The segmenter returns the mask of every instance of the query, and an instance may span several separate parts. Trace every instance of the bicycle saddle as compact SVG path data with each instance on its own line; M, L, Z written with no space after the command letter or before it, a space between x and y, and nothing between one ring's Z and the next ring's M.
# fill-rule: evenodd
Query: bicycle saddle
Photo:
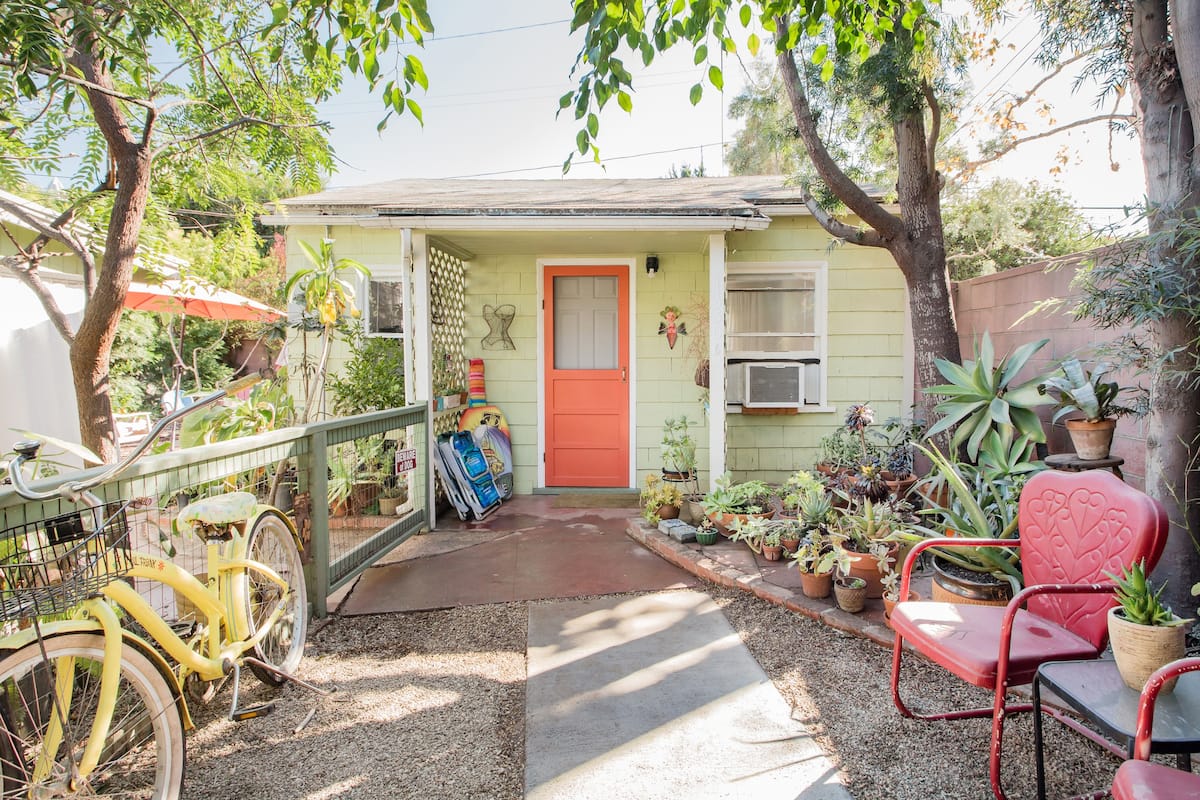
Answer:
M196 523L211 525L223 525L246 520L252 515L257 504L257 498L253 494L246 492L234 492L226 494L200 499L189 504L178 516L178 520L181 525L192 525Z

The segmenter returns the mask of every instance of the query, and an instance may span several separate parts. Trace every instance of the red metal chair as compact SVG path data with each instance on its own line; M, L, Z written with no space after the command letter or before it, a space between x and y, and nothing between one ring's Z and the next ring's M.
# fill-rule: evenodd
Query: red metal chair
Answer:
M1029 703L1008 703L1008 688L1030 683L1041 662L1099 657L1107 641L1106 613L1112 605L1112 581L1105 576L1144 558L1149 571L1156 564L1166 542L1167 516L1159 503L1103 470L1075 473L1045 471L1028 480L1019 501L1019 543L1025 587L1005 608L923 601L900 602L889 619L895 633L891 694L902 715L929 720L992 717L990 780L996 798L1005 798L1000 779L1001 744L1006 714L1031 710ZM991 707L925 714L912 711L901 699L899 683L904 644L969 683L995 692ZM1012 540L962 538L924 540L911 551L903 566L900 596L907 598L912 568L921 552L931 546L1012 546Z
M1172 662L1154 673L1143 688L1139 702L1133 760L1125 761L1117 771L1112 787L1113 800L1200 800L1200 775L1149 762L1151 733L1156 699L1166 681L1183 673L1200 670L1200 658L1187 658Z

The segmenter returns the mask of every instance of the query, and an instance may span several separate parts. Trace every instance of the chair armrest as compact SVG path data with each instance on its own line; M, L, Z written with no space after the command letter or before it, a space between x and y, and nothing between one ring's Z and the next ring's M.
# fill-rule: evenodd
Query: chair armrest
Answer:
M1149 760L1150 748L1154 709L1157 697L1165 683L1169 680L1185 673L1200 670L1200 658L1184 658L1169 663L1152 674L1143 688L1140 696L1136 726L1133 758L1140 760Z

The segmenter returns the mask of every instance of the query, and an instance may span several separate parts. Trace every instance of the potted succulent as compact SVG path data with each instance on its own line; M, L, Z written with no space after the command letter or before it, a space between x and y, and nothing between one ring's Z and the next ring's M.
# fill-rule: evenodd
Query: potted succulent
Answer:
M989 334L985 332L975 348L975 358L960 365L943 359L937 359L934 364L948 383L927 388L928 393L946 398L935 407L942 416L928 431L926 436L931 439L953 428L951 449L965 448L967 455L973 460L977 459L982 442L989 432L1008 429L1016 436L1026 436L1030 445L1045 442L1045 433L1035 408L1052 402L1041 389L1046 377L1040 376L1019 382L1017 378L1034 354L1050 340L1044 339L1022 345L996 363L994 348Z
M844 552L834 546L827 534L821 529L815 528L810 530L791 557L800 575L802 592L809 598L821 599L829 596L832 586L832 577L835 569L846 569L849 565Z
M925 524L913 526L903 537L915 542L926 537L962 537L1014 539L1014 548L984 547L955 547L937 551L934 560L933 599L942 602L1005 605L1022 584L1023 577L1016 548L1018 533L1018 503L1021 490L1030 477L1045 466L1027 458L1030 451L1028 437L1021 437L1011 442L994 430L981 444L979 465L948 457L933 448L920 448L933 465L935 474L926 480L938 482L946 488L944 492L926 492L927 497L942 495L920 512Z
M408 484L402 480L394 479L385 484L378 498L379 511L382 516L391 516L395 515L399 507L407 501L408 495Z
M917 479L914 473L914 444L923 437L924 423L915 420L906 421L898 417L892 417L884 423L882 431L873 431L881 454L881 463L883 470L883 477L891 492L902 499L916 483Z
M815 470L828 477L834 478L843 473L853 470L859 463L862 456L859 442L852 433L843 427L838 428L818 441L820 456Z
M650 525L655 526L663 519L674 519L678 517L683 500L683 495L680 489L674 484L663 480L657 475L651 473L646 476L645 485L641 491L640 498L643 507L642 515Z
M868 592L867 583L864 578L850 575L840 574L834 579L834 592L837 604L842 610L852 613L857 613L863 610Z
M663 433L660 447L663 479L681 484L683 497L679 517L689 524L696 525L704 518L704 512L700 504L701 497L697 481L698 474L697 469L696 444L689 430L691 423L684 414L677 418L667 418L664 422Z
M756 480L734 484L727 472L719 478L714 489L707 494L702 504L705 514L723 535L730 536L733 522L756 516L766 518L773 516L775 512L770 503L771 489L766 483Z
M714 524L709 519L703 519L697 529L696 536L696 540L698 544L706 546L711 546L716 544L719 534Z
M1104 379L1112 372L1112 366L1103 362L1098 362L1090 372L1076 359L1071 357L1060 364L1062 374L1047 378L1041 387L1059 403L1051 421L1056 422L1069 414L1081 414L1082 418L1067 418L1065 424L1078 457L1084 460L1098 460L1108 458L1118 416L1139 413L1135 407L1120 404L1119 399L1123 393L1133 391L1133 387L1121 387L1116 381Z
M893 553L899 549L898 543L912 530L914 525L912 507L904 501L895 498L875 500L866 496L851 499L846 507L836 509L831 527L831 535L836 546L845 552L849 565L844 571L847 575L864 578L868 598L880 598L883 594L882 573L875 552L879 542L885 541Z
M816 475L806 470L799 470L788 477L781 489L782 516L798 517L801 503L808 497L815 494L823 494L826 486L826 481L820 473Z
M1185 655L1186 625L1192 621L1178 617L1160 601L1160 596L1165 587L1165 583L1156 590L1145 574L1144 562L1136 562L1118 576L1106 572L1117 584L1115 595L1119 604L1110 609L1108 617L1109 638L1118 671L1128 687L1140 692L1151 674L1164 665ZM1174 680L1163 686L1163 691L1171 691L1174 687Z

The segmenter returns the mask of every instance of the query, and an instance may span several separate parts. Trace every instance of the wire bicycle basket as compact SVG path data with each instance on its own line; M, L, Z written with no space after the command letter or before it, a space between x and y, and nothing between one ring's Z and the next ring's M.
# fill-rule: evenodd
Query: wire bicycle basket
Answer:
M14 526L0 531L0 622L9 623L36 617L65 614L90 597L97 595L103 587L127 573L133 567L128 544L129 528L126 516L127 503L116 503L96 508L86 508L34 522Z

